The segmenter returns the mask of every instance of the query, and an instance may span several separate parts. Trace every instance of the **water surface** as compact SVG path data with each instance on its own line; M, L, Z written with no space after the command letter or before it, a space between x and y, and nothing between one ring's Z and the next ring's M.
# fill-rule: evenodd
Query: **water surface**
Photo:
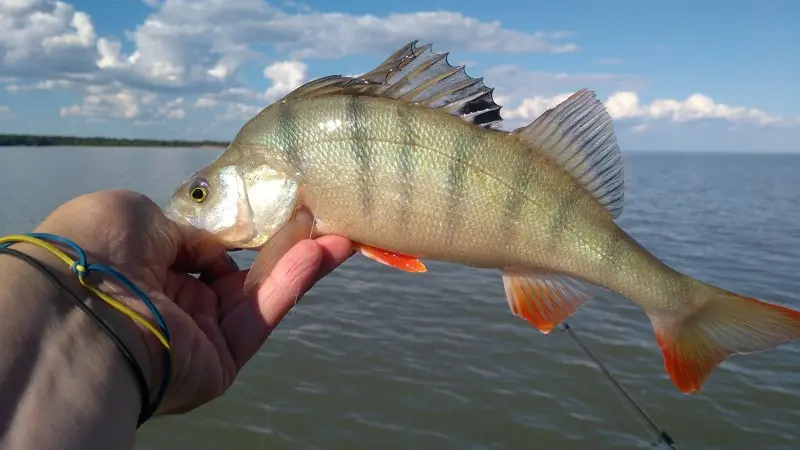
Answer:
M138 450L285 449L612 449L649 448L650 435L612 389L600 371L565 333L544 336L509 313L498 273L432 262L426 275L407 274L356 256L314 288L243 371L226 396L189 414L158 419L144 426L138 437ZM618 223L671 266L721 287L800 308L800 156L715 154L627 153L626 158L626 207ZM800 343L755 355L734 357L717 370L699 396L684 396L667 379L648 319L626 300L608 294L592 301L571 320L573 326L655 420L685 449L771 450L800 448ZM129 188L143 192L163 204L179 182L218 155L219 149L0 148L0 233L26 232L60 203L82 193L109 188ZM242 265L252 261L240 256Z

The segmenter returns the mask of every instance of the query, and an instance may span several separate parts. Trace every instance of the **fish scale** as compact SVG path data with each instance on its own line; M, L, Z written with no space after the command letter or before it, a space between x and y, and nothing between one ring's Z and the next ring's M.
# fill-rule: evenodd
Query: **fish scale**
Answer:
M490 88L447 62L446 56L410 42L372 70L359 77L333 75L310 81L261 111L244 125L221 157L186 180L174 194L166 212L174 221L207 231L208 239L229 247L259 250L245 281L246 294L262 282L284 254L304 238L333 234L349 238L358 252L374 260L408 272L425 272L424 258L499 270L509 310L546 334L577 311L603 287L638 305L651 321L669 378L684 393L696 392L719 364L732 354L764 350L800 339L800 312L714 287L669 268L615 223L624 208L624 167L609 113L590 90L582 89L528 124L509 132L498 128L502 120Z

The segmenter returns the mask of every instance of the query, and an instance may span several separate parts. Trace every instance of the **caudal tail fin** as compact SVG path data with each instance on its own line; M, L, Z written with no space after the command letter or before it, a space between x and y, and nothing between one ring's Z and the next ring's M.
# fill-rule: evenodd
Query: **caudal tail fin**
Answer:
M699 391L705 381L721 362L732 354L758 352L797 340L800 336L800 311L742 296L697 281L696 294L703 305L690 316L677 323L667 324L651 316L658 344L662 351L666 370L675 385L686 394Z

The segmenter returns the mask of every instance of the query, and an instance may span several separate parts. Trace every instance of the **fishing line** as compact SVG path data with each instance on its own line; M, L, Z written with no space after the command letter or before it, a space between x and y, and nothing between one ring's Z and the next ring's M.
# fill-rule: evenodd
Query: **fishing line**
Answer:
M312 213L312 225L309 230L308 240L313 238L314 226L317 218L316 213L319 207L320 199L317 199L317 204ZM295 308L298 303L300 295L300 288L295 291L294 305L287 314L287 317L295 315ZM287 340L292 338L291 333L293 328L289 328L287 334Z
M580 340L572 327L567 322L563 322L559 327L560 331L567 333L579 346L597 365L602 370L606 377L616 388L616 392L622 395L626 401L646 424L656 439L652 444L657 445L662 442L674 450L680 450L680 448L665 429L661 428L637 402L621 384L594 353Z

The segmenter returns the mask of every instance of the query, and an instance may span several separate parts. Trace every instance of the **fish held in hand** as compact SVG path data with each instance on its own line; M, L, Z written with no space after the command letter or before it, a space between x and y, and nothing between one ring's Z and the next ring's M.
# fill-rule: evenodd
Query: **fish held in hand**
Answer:
M307 83L266 108L244 125L223 155L180 185L167 209L173 219L205 230L229 248L261 249L245 282L248 292L264 280L283 253L302 239L329 234L350 238L360 253L378 262L409 272L426 272L422 259L449 261L473 267L499 269L510 311L546 334L592 299L598 286L617 293L640 307L651 321L670 378L683 393L697 392L714 369L731 354L765 350L800 339L800 312L726 291L672 270L614 223L623 210L624 187L623 164L609 114L591 91L583 89L521 128L510 131L501 130L500 106L493 100L491 88L448 63L445 55L413 42L400 49L371 71L359 77L328 76Z

